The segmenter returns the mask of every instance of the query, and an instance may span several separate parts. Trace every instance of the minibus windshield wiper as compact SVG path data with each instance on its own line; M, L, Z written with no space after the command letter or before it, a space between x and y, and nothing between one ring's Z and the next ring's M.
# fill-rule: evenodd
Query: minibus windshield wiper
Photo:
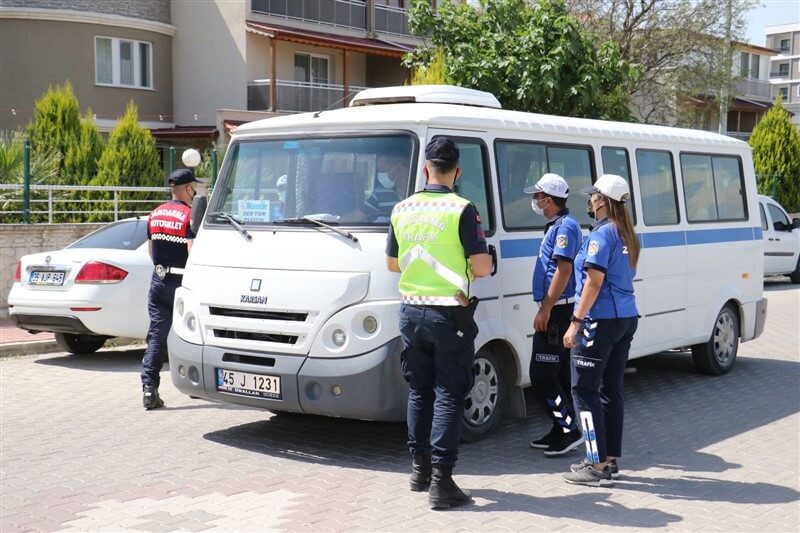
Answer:
M297 224L306 225L311 224L326 228L339 235L349 239L356 243L359 242L357 237L351 233L334 227L310 216L302 216L304 217L289 218L274 220L273 224ZM339 222L331 222L335 224Z
M246 229L241 225L245 222L239 220L232 215L224 212L214 212L209 215L214 219L221 219L226 221L238 231L248 242L252 241L252 237Z

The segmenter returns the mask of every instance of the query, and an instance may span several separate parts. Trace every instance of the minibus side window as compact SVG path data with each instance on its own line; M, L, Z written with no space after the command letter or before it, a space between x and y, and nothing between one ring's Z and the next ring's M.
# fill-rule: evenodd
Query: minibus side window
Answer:
M767 230L769 229L767 220L763 205L759 203L760 214L761 220L761 229L763 230Z
M636 150L636 159L640 189L643 218L646 225L662 225L675 224L679 222L676 191L675 186L675 177L671 153L666 151L646 150Z
M487 192L487 182L488 160L485 146L482 141L463 138L455 138L460 154L459 165L462 169L462 174L455 186L458 194L474 203L482 219L482 227L488 235L494 231L494 219L490 207L489 196Z
M628 152L625 148L611 147L602 147L601 154L604 174L615 174L621 176L628 182L631 193L631 197L629 201L624 204L629 215L635 224L636 217L633 194L634 191L630 176L630 166Z
M738 158L701 154L687 154L681 153L681 167L684 184L684 192L688 222L703 222L747 219L744 201L744 193L741 169Z
M571 193L568 198L567 205L571 213L583 225L588 225L590 221L586 212L586 198L577 193L582 189L591 186L593 180L591 148L556 145L546 145L526 142L496 141L495 148L497 157L498 177L504 227L509 230L542 229L547 221L542 217L536 216L531 210L531 197L523 192L525 187L532 186L544 173L551 172L561 175L568 182Z

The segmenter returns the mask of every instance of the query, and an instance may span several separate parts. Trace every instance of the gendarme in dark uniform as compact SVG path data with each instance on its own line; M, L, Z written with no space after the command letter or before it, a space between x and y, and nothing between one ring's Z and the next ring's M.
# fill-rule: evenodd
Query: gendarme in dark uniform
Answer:
M148 218L149 252L155 266L151 281L148 302L150 324L147 336L147 346L142 363L143 405L148 410L165 406L158 393L160 381L160 371L167 353L167 338L172 322L174 291L181 285L182 275L195 234L190 225L192 200L195 194L195 183L198 181L190 169L178 169L170 174L169 179L173 199L153 209Z
M430 487L429 501L432 508L438 509L464 505L470 501L470 496L458 488L452 478L452 470L456 462L465 398L473 384L474 338L477 332L472 316L477 300L467 306L472 278L489 275L491 263L477 210L471 202L455 194L451 188L462 172L458 166L459 150L452 139L438 136L426 146L424 173L428 182L425 189L398 203L393 209L387 245L387 264L390 270L401 272L399 290L402 299L400 327L403 344L402 369L410 388L408 402L409 448L413 458L411 484L412 491L423 491Z

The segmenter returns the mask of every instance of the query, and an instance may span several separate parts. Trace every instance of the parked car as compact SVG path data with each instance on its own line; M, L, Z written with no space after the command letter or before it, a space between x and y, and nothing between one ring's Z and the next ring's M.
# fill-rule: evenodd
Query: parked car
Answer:
M764 242L764 275L788 275L793 283L800 283L800 218L790 220L786 210L772 198L759 195L760 216Z
M33 332L53 332L59 345L65 350L74 354L95 352L111 337L145 338L149 323L147 308L147 297L153 266L147 250L147 219L136 217L115 222L91 233L61 250L23 256L17 264L14 281L8 299L10 316L20 328Z

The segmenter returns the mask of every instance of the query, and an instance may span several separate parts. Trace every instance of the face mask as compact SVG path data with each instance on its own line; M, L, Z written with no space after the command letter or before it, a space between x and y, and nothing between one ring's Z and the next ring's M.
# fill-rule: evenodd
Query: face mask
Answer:
M532 209L535 214L540 216L544 216L544 212L542 208L538 206L538 200L532 197L531 201L531 205Z
M390 177L388 173L378 173L377 176L379 184L385 189L391 189L394 185L394 181Z

